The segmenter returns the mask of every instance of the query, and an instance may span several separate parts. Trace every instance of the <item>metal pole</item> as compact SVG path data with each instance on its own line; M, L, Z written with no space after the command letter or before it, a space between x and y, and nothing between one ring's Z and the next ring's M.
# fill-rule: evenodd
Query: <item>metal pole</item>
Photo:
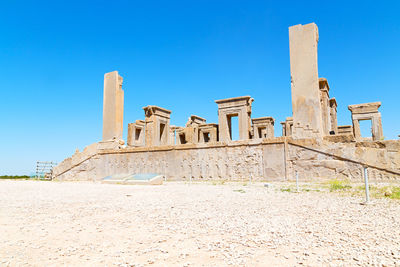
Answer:
M250 173L250 185L252 182L252 173Z
M366 202L367 203L369 203L370 199L369 198L369 191L368 176L367 167L364 167L364 174L365 186Z
M192 172L193 174L192 166L190 166L190 185L192 182Z
M299 187L298 180L299 180L298 176L298 172L296 170L296 188L298 193L299 191Z
M287 168L287 147L288 149L287 144L287 140L285 136L284 143L284 165L285 177L285 181L289 180L288 179L287 174L288 173Z

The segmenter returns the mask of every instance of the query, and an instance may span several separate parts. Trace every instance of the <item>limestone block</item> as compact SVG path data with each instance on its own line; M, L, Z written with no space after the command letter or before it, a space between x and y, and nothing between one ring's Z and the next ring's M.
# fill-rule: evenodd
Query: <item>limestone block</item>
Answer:
M311 23L306 25L296 25L289 28L290 54L291 83L292 93L293 128L292 137L296 139L322 137L324 133L322 118L322 110L320 100L317 54L318 36L318 29L315 23Z
M123 125L123 116L124 96L124 92L122 89L122 84L123 80L121 76L119 76L117 71L113 71L105 74L104 79L104 86L103 109L103 141L115 139L122 139Z

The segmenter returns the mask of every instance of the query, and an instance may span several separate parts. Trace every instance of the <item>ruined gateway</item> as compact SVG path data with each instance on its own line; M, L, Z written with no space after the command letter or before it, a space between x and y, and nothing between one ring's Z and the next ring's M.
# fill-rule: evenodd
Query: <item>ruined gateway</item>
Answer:
M170 125L171 111L157 106L144 106L145 119L128 124L128 135L126 145L122 139L123 119L123 101L122 78L116 71L105 74L104 81L103 128L103 140L88 146L81 152L77 151L72 157L66 159L53 169L53 178L57 180L100 180L108 175L127 173L157 173L165 175L168 180L212 180L217 179L237 181L280 181L291 180L297 170L300 179L304 180L337 178L342 179L361 180L364 166L368 168L369 178L375 180L391 180L400 178L400 140L383 140L381 116L378 110L380 102L352 105L348 107L351 112L353 125L338 126L336 110L337 104L335 98L330 98L328 80L318 76L317 49L319 34L315 23L304 25L296 25L289 28L292 105L293 116L282 122L282 137L274 137L274 126L275 120L271 117L251 118L251 110L253 99L249 96L245 96L219 100L215 101L218 107L218 124L207 123L205 119L192 114L184 127ZM361 138L359 120L372 120L372 138ZM239 141L232 141L231 117L238 117L239 127Z

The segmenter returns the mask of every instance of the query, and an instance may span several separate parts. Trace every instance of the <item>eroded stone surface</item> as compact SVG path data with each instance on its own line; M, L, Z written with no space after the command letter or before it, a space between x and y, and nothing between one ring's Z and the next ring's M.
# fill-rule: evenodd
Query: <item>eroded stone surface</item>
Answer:
M291 81L292 93L293 127L292 136L297 139L306 138L315 138L322 137L324 133L322 117L322 110L320 100L320 92L319 87L317 45L318 47L318 29L315 23L311 23L306 25L296 25L289 28L290 56Z
M107 176L119 173L157 173L164 174L170 180L205 180L224 179L236 181L249 181L251 176L253 180L264 181L278 181L293 180L295 171L300 172L303 179L329 179L342 178L356 181L362 179L362 169L364 165L368 165L371 172L370 179L384 181L396 179L400 176L400 140L377 142L345 142L317 141L312 139L300 141L289 138L276 138L270 139L244 141L229 145L221 143L207 144L166 146L156 147L150 150L142 148L124 148L116 145L114 149L102 150L98 149L96 153L81 164L73 165L69 159L63 162L54 169L55 180L79 180L94 179L99 180ZM60 172L67 168L69 172Z
M103 141L108 141L114 139L122 139L123 123L124 92L122 89L122 84L123 80L116 70L105 74L104 79L104 88L103 111Z

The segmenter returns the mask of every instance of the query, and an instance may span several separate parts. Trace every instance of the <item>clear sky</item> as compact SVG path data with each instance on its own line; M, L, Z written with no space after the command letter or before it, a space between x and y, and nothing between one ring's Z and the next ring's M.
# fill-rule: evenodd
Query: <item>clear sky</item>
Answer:
M397 140L400 130L399 79L400 69L400 1L172 1L74 1L2 1L0 11L0 118L1 132L0 174L28 174L34 171L37 160L60 161L72 155L76 148L82 149L87 145L99 141L102 135L103 74L117 69L124 80L123 88L125 92L124 135L126 139L127 123L144 118L143 106L156 105L172 110L171 124L183 126L191 114L206 117L207 121L217 123L217 106L213 100L250 94L255 99L252 117L273 116L276 120L275 135L281 135L280 122L292 114L291 107L288 26L315 22L319 28L319 76L327 78L331 88L330 95L338 100L338 125L352 124L347 105L381 100L384 137Z

